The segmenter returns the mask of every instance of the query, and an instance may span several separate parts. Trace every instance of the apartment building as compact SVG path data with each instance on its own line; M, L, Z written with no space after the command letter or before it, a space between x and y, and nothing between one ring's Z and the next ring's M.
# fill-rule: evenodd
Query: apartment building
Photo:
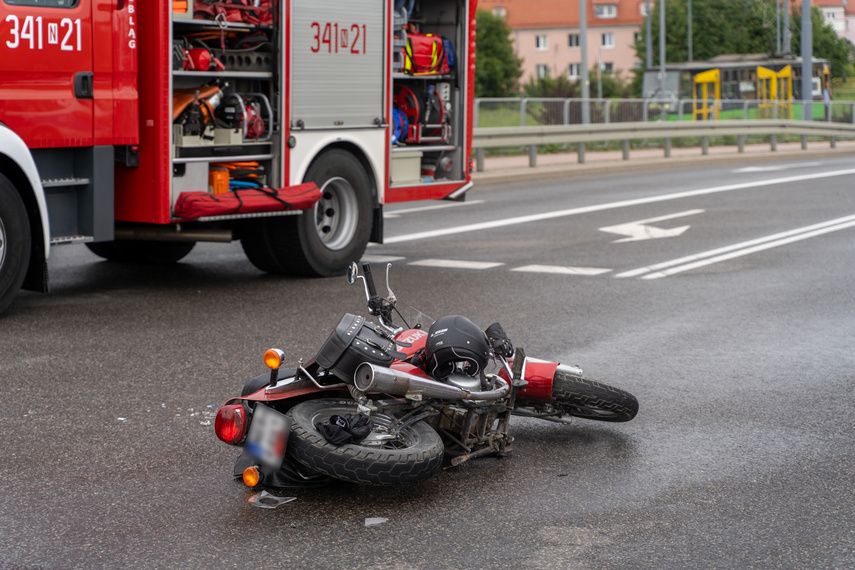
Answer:
M849 2L846 0L812 0L812 5L819 7L823 15L824 21L834 29L838 35L855 45L855 2Z
M557 77L561 75L574 79L580 77L582 66L580 23L580 0L479 0L479 6L505 18L512 30L517 55L523 60L523 83L534 77ZM607 72L627 72L641 63L637 60L633 45L639 31L645 20L647 0L588 0L586 8L587 40L587 69L592 70L599 62Z

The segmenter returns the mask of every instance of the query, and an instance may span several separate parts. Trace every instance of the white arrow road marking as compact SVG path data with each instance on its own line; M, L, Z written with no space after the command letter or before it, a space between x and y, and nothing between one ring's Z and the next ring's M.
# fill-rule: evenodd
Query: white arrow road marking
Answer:
M808 163L801 163L785 165L767 166L759 166L747 167L731 171L736 173L767 172L778 171L795 168L801 168L817 166L823 164L819 162L810 162Z
M511 269L511 271L522 272L543 273L567 275L594 276L613 271L610 269L600 268L578 267L548 266L546 265L530 265Z
M642 279L656 279L753 253L855 226L855 214L844 217L731 245L641 268L616 274L618 278L641 276Z
M685 232L690 226L688 225L670 229L664 229L647 225L653 223L702 213L706 210L696 209L668 215L611 226L600 228L600 231L621 235L630 236L625 238L616 240L612 243L617 243L655 239L674 237L678 236Z
M481 262L456 260L426 259L425 260L415 261L408 264L410 265L432 267L463 269L476 269L480 270L487 269L504 265L504 263L498 262Z

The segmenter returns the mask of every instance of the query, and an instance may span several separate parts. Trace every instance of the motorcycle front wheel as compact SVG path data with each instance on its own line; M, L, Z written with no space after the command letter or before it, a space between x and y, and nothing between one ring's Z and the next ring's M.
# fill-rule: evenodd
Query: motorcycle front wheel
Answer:
M306 401L292 407L286 414L292 419L291 433L288 441L287 454L302 464L314 470L335 478L355 483L385 485L412 483L426 479L441 469L444 447L438 434L429 426L420 420L392 434L389 430L397 423L393 417L380 413L371 414L372 433L359 444L334 445L328 442L315 427L322 423L328 423L331 416L357 414L356 401L319 399Z
M634 418L638 411L638 402L635 396L624 390L586 378L572 372L566 367L558 366L553 377L552 395L553 405L568 415L587 419L610 422L626 422Z

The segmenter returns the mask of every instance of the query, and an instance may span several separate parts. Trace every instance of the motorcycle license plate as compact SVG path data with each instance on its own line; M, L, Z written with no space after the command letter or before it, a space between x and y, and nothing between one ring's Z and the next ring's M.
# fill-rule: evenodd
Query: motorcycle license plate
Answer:
M258 401L252 416L252 421L245 446L246 451L261 462L264 466L273 470L278 470L281 466L284 456L291 425L291 420L283 414L263 404Z

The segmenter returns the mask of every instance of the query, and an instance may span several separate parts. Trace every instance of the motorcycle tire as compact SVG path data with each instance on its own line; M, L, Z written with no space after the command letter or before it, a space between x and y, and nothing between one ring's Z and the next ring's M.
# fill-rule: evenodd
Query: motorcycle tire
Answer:
M324 438L315 426L327 422L332 415L357 414L356 402L349 400L318 399L305 401L292 407L286 414L293 420L286 453L295 460L311 469L337 479L355 483L382 485L390 485L412 483L427 479L441 468L444 450L443 443L439 436L430 426L420 421L406 427L393 439L372 444L371 440L379 433L378 426L392 426L396 420L390 416L379 413L371 414L372 434L360 444L333 445Z
M638 401L633 395L621 389L574 374L567 367L559 366L553 377L552 395L553 405L571 416L600 421L611 422L624 422L632 420L638 412Z

